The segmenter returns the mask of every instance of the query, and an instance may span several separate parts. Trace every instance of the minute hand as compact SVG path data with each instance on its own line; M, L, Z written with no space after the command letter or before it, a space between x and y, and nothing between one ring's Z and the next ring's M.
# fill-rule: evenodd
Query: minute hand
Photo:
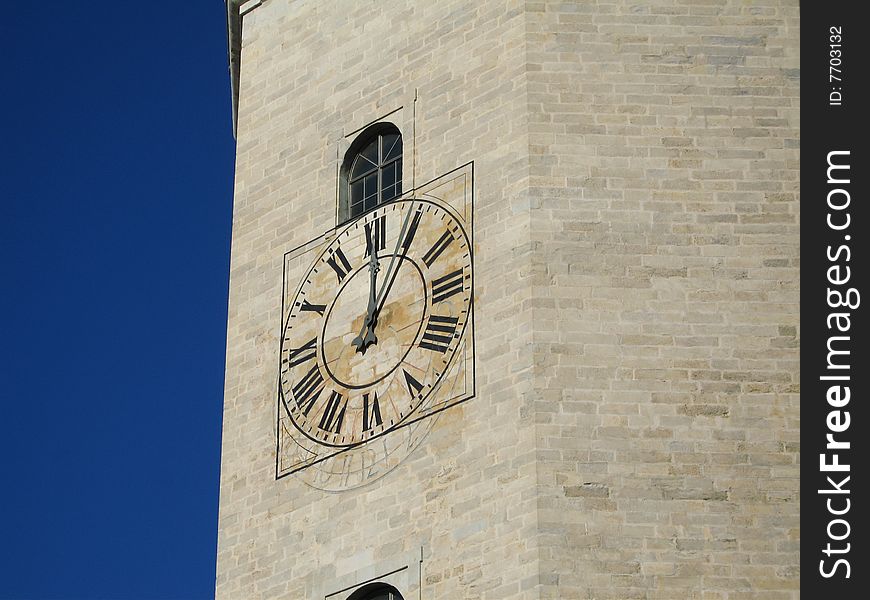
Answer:
M412 202L404 219L400 234L393 254L390 260L377 297L376 306L374 315L377 316L385 304L386 298L396 278L396 276L410 244L410 240L406 240L414 211L414 206Z

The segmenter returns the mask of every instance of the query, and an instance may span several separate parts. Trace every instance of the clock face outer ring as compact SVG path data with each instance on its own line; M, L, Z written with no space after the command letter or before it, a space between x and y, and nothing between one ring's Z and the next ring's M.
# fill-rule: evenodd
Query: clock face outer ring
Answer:
M304 275L290 306L294 306L301 301L300 297L312 270L323 263L325 256L335 247L340 246L340 241L352 229L369 220L373 214L382 213L407 205L409 210L432 209L445 213L455 227L453 232L458 232L467 252L469 290L473 290L472 251L468 236L459 218L451 208L425 199L410 198L393 201L379 205L374 209L362 215L339 232L320 252ZM377 433L361 440L357 439L347 443L336 443L330 442L305 430L290 407L292 395L285 392L285 387L289 390L293 384L285 383L283 374L279 378L279 394L284 411L290 418L296 430L317 445L335 448L351 449L381 437L415 420L417 410L438 387L445 376L451 369L460 344L458 343L451 348L449 357L443 369L434 380L424 383L412 408L405 413L401 419ZM463 339L470 317L473 300L469 291L468 296L463 302L466 308L466 315L456 333L459 340ZM432 311L429 305L429 289L424 285L424 297L425 307L423 319L419 322L415 340L419 339L420 330ZM290 326L291 310L283 330L281 344L281 355L283 356ZM318 335L317 349L318 361L323 360L323 351L321 342L323 327ZM341 294L343 285L329 301L327 311L331 311ZM387 374L380 379L384 379L396 370L398 365ZM361 268L367 268L363 266L353 270L353 275ZM324 371L323 365L317 365ZM419 272L420 267L414 264Z

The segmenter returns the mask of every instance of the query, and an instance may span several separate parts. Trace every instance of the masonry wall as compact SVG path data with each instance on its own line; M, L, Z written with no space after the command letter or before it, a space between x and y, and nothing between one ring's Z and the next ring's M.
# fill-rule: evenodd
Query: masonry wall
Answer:
M799 27L797 2L687 1L675 2L528 2L527 11L533 266L538 274L532 299L541 557L541 598L797 599L799 582Z
M317 599L422 553L423 598L524 598L537 583L537 568L533 416L525 402L531 387L531 307L528 198L528 120L525 89L524 14L520 1L359 3L355 1L269 0L244 17L231 275L216 597L228 599ZM473 160L475 165L475 309L478 397L442 413L428 439L397 469L363 489L330 494L307 487L292 475L275 481L275 416L283 253L335 226L336 174L346 134L388 114L405 134L405 190ZM420 582L409 579L401 590L407 599L418 598Z
M407 599L789 599L798 597L798 78L798 2L677 1L643 2L447 1L267 0L244 17L227 353L217 581L217 598L321 599L361 574L378 572L422 552L421 578L403 587ZM405 184L426 182L471 160L475 165L475 302L477 397L442 414L426 441L396 470L362 489L323 493L290 476L275 481L275 419L283 254L335 226L336 172L349 133L388 114L405 134Z

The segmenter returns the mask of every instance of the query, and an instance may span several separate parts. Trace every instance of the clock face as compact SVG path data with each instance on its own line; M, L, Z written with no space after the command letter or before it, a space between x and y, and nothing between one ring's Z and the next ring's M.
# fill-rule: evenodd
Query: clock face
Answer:
M341 451L373 442L412 421L426 403L436 395L461 345L472 310L472 255L469 239L458 218L446 208L428 200L408 199L384 204L343 228L320 252L303 277L289 307L282 336L280 378L281 405L296 431L311 444Z

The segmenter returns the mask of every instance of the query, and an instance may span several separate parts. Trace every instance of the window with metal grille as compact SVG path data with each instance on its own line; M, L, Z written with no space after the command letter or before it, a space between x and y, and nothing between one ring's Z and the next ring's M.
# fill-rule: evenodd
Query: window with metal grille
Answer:
M340 214L340 222L349 220L371 209L380 204L399 197L402 192L402 138L398 128L389 123L377 123L364 131L351 146L346 156L342 169L342 198Z

